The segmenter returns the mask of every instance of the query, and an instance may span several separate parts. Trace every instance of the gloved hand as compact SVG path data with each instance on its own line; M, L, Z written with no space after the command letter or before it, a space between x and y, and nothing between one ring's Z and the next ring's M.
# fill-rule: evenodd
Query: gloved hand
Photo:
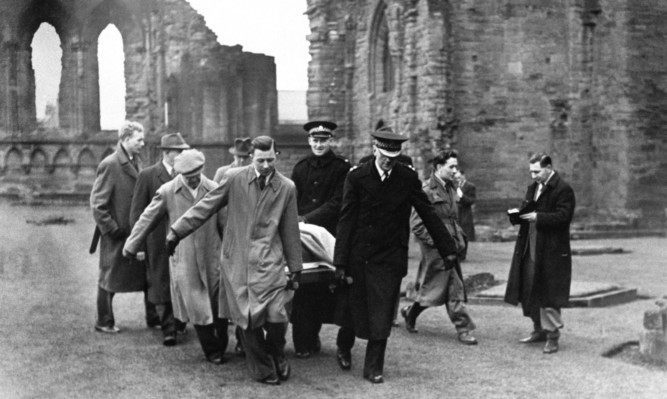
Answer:
M180 240L173 230L170 229L170 230L166 238L166 249L169 256L173 256L175 252L175 248L176 248Z
M454 268L455 268L458 263L458 259L457 255L448 255L444 260L445 271L446 270L450 270Z
M136 254L137 261L145 261L146 257L146 253L145 251L141 251Z
M299 289L300 282L301 276L301 271L297 271L299 272L294 272L289 275L287 284L286 289L289 290L293 290L295 291Z

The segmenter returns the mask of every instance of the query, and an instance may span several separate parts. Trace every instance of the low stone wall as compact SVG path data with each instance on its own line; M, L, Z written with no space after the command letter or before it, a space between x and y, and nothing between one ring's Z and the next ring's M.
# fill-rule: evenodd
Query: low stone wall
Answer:
M639 349L641 354L649 359L663 362L667 362L667 295L663 299L656 302L658 309L647 310L644 315L644 330L641 334L639 342L640 346Z

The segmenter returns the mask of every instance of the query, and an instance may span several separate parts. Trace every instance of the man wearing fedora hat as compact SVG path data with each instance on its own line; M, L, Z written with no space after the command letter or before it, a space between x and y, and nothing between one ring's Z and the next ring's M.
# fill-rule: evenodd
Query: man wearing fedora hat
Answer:
M226 172L231 169L248 165L251 160L252 145L251 144L252 139L249 136L244 138L235 138L234 142L234 146L229 148L229 152L233 155L233 161L231 164L223 166L217 169L213 179L216 183L220 184ZM242 331L238 326L235 331L236 341L235 352L239 355L244 356L245 354L243 347L241 335ZM222 213L223 221L223 225L227 217L227 209L226 207L219 211Z
M374 160L363 164L349 172L345 181L340 219L338 224L334 260L337 276L353 279L348 291L348 311L337 315L337 323L353 327L357 337L368 340L363 376L373 383L382 383L384 358L388 338L390 334L396 301L399 295L401 280L407 273L407 264L411 208L415 209L423 221L447 267L453 267L456 262L456 243L436 214L415 171L397 160L402 143L408 139L395 133L388 128L382 128L372 133Z
M206 359L215 364L221 364L225 361L223 356L228 342L227 328L228 322L226 318L220 318L219 314L228 315L226 296L220 286L218 257L221 244L221 216L209 219L198 231L183 240L170 262L171 283L170 288L175 317L185 322L191 322L194 326ZM218 186L201 173L205 162L204 154L194 149L187 149L174 158L174 170L181 175L161 186L136 223L123 249L124 255L131 256L137 254L150 231L161 221L173 222L208 193ZM162 244L163 251L167 252L164 248L164 240Z
M348 160L334 153L332 149L334 131L338 126L333 122L315 120L302 125L308 136L308 142L311 148L311 154L303 158L294 166L291 178L296 186L299 221L323 227L335 236L341 204L344 180L350 168ZM322 282L305 285L295 293L291 317L293 341L297 358L307 358L313 353L319 352L321 345L319 334L323 323L332 323L335 304L335 297L329 288L329 282ZM351 348L354 343L354 332L350 329L340 328L336 342L345 348ZM338 356L340 366L345 370L350 368L349 358Z
M249 164L252 150L251 141L253 140L249 137L244 138L235 138L234 146L230 147L229 151L233 156L234 160L231 164L223 166L217 169L213 179L216 183L220 183L226 171L232 168L245 166Z
M176 345L176 336L177 330L185 332L185 325L174 318L170 292L169 258L164 249L164 244L168 227L167 219L165 216L148 236L144 246L137 254L137 259L146 263L148 283L148 300L155 305L160 318L160 325L163 335L163 345L168 346ZM160 186L169 181L175 176L174 167L175 158L185 149L189 148L180 133L173 133L162 136L159 148L162 152L162 158L156 163L139 172L134 190L130 215L130 225L134 226L142 213L150 203Z

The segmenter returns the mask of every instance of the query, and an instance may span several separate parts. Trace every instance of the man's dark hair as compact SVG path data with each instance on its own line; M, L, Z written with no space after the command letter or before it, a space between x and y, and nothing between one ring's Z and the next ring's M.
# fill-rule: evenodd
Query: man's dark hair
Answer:
M438 165L445 164L449 158L458 158L458 153L456 150L452 149L447 149L449 150L444 150L440 152L437 156L433 158L431 162L435 168Z
M258 136L253 139L251 143L253 150L267 151L271 150L273 148L277 155L279 153L276 148L275 142L271 137L265 136Z
M533 164L534 163L539 162L541 167L543 168L548 166L552 166L552 160L550 156L545 152L539 152L532 155L529 160L529 163Z

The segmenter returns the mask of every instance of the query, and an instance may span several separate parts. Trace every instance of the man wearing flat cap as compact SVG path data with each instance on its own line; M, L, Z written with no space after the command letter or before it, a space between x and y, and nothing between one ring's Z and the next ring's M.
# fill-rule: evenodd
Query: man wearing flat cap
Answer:
M308 135L308 142L311 148L311 154L298 161L293 170L291 177L297 188L297 203L300 222L321 226L335 236L341 204L344 180L350 168L348 160L334 153L332 149L334 132L337 127L335 123L328 121L311 121L302 126ZM307 358L313 353L319 352L321 345L319 334L322 324L332 322L335 297L329 289L327 281L305 285L295 293L291 317L293 341L297 358ZM344 348L351 348L354 342L354 332L350 329L341 328L337 340ZM349 369L349 361L339 357L342 369Z
M167 238L168 250L173 251L181 240L195 232L212 216L224 207L228 207L228 220L224 227L223 249L220 254L221 276L229 306L229 315L236 325L241 327L247 365L254 378L265 384L278 385L290 377L291 369L284 352L285 336L288 325L288 313L285 305L291 301L293 294L287 288L297 288L302 268L301 242L297 219L296 190L293 182L275 169L277 151L274 140L266 135L252 139L252 164L245 167L231 169L226 172L219 186L204 197L171 226ZM290 270L289 282L284 268Z
M229 151L233 156L233 161L231 164L223 166L217 169L213 179L216 183L220 183L226 171L232 168L245 166L249 164L252 148L251 143L252 139L249 137L244 138L235 138L234 146L230 147Z
M352 326L357 337L368 341L363 372L363 377L374 383L382 383L384 358L388 338L391 331L395 304L399 295L401 280L407 273L407 264L411 208L416 210L433 239L446 267L454 267L456 263L456 243L436 214L415 171L397 160L402 144L407 138L394 133L387 127L372 132L374 161L365 163L349 172L345 181L340 219L338 224L334 258L336 273L352 279L348 294L348 314L337 314L337 324Z
M170 287L174 315L177 319L193 324L206 359L215 364L221 364L225 361L223 356L228 342L227 330L228 322L226 318L220 318L219 314L228 315L228 308L224 292L220 294L219 265L218 257L221 245L221 219L219 215L205 222L198 231L184 239L170 259L171 282ZM193 149L187 149L174 158L174 171L180 175L159 187L154 197L138 219L123 249L124 255L131 256L140 252L147 235L166 219L168 223L175 221L209 192L216 188L217 184L202 174L205 161L203 153ZM162 246L164 252L165 241Z
M164 217L146 239L145 244L137 254L137 260L146 262L148 285L148 300L155 305L160 319L160 324L156 326L161 328L163 335L163 344L168 347L176 344L176 330L185 331L185 325L174 318L170 292L169 258L164 249L164 244L168 227L167 217ZM176 174L173 167L175 158L185 149L189 148L180 133L172 133L163 136L159 147L162 152L162 158L156 163L140 171L138 175L134 191L130 213L130 225L133 227L142 213L151 201L159 187L171 180Z

